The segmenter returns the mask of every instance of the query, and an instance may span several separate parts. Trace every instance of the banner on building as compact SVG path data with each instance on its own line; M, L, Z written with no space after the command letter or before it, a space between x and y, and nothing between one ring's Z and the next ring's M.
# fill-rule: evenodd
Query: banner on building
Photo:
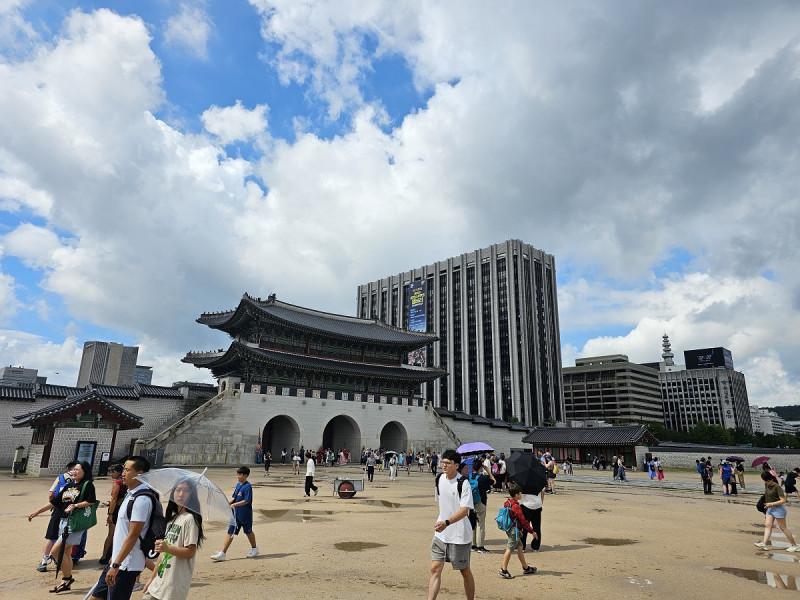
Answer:
M427 330L426 300L426 281L413 281L409 287L409 322L408 326L409 330L423 332ZM409 353L408 358L408 364L423 367L427 365L427 348L420 348Z

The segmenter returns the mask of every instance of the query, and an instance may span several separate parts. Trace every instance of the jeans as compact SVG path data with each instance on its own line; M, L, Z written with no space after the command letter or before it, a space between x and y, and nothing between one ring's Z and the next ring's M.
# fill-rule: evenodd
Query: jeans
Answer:
M369 482L373 482L375 468L374 465L372 466L367 466L367 470L368 480Z

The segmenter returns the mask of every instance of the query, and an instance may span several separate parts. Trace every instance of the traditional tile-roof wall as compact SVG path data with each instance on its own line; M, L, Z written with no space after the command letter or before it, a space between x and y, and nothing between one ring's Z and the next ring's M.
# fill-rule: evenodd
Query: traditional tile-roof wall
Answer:
M555 427L538 427L523 438L523 442L537 446L573 447L578 446L612 446L629 445L642 443L655 445L659 442L652 436L644 425L637 426L609 427L589 427L577 428Z

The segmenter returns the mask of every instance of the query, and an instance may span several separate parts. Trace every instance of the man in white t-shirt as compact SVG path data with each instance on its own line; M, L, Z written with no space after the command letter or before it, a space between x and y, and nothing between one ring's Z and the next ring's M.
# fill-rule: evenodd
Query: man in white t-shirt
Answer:
M454 449L448 449L443 453L441 462L442 474L437 480L435 497L439 505L439 513L434 528L434 534L431 546L431 562L428 595L429 600L433 600L438 596L445 559L451 562L454 569L461 572L467 599L474 600L475 584L470 568L470 559L472 536L472 529L468 519L469 510L474 508L471 487L468 481L462 485L460 495L458 491L458 467L461 457Z
M123 476L128 491L121 505L113 540L112 559L102 572L99 579L92 592L91 600L129 600L138 576L145 568L145 556L141 548L141 538L147 533L154 501L148 496L138 496L134 499L135 494L147 488L137 477L151 468L148 460L140 456L134 456L125 462ZM128 505L133 502L130 518L128 516Z

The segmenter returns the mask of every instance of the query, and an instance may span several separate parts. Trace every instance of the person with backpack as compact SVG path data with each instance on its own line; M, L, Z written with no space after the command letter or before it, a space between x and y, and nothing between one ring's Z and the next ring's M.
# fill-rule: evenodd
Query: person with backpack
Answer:
M439 513L434 528L434 534L431 545L431 561L428 600L435 600L440 589L442 573L446 559L450 561L454 569L461 573L467 600L473 600L475 595L475 583L470 567L470 547L472 536L470 522L468 518L470 511L474 509L471 486L459 483L458 470L461 459L460 455L453 449L448 449L442 455L442 475L435 479L435 498L439 506Z
M121 504L114 535L111 557L112 562L105 567L91 593L91 600L129 600L139 575L146 567L146 556L142 548L142 541L153 524L154 511L160 511L161 507L153 492L145 484L138 480L137 476L150 470L149 460L140 456L132 456L124 463L123 480L129 490Z
M477 525L473 531L472 550L481 553L490 553L484 546L486 530L485 526L486 514L488 502L488 490L492 487L492 482L490 478L482 472L484 467L480 460L477 457L472 464L472 472L468 475L473 496L473 502L477 518Z
M83 531L72 531L69 525L70 514L74 511L79 511L93 506L96 502L96 494L92 479L91 465L85 460L74 465L71 471L73 480L66 484L50 502L32 513L28 518L29 522L39 514L48 510L57 510L61 517L59 524L59 538L52 548L52 554L58 560L61 553L62 582L49 591L55 593L69 591L74 580L72 576L72 546L81 542Z
M497 517L498 526L505 529L508 538L500 572L500 576L506 579L512 579L513 577L508 570L508 567L512 553L516 551L525 575L536 573L537 569L527 564L524 556L522 542L520 538L519 529L521 528L532 535L535 540L537 536L530 524L526 519L519 504L522 497L522 492L520 487L517 483L512 481L506 486L509 497Z
M195 484L187 479L178 483L173 489L166 510L166 528L164 538L155 541L154 548L158 552L157 565L152 571L150 579L144 587L143 600L187 600L195 564L196 552L204 539L202 521L202 516L196 512L200 507Z
M57 506L52 510L46 533L46 541L44 546L42 559L36 570L40 572L46 572L48 563L52 560L51 554L52 548L59 536L59 524L63 515ZM66 465L65 472L59 475L55 480L49 491L48 501L51 503L68 484L73 481L72 470L78 463L77 461L71 461Z

